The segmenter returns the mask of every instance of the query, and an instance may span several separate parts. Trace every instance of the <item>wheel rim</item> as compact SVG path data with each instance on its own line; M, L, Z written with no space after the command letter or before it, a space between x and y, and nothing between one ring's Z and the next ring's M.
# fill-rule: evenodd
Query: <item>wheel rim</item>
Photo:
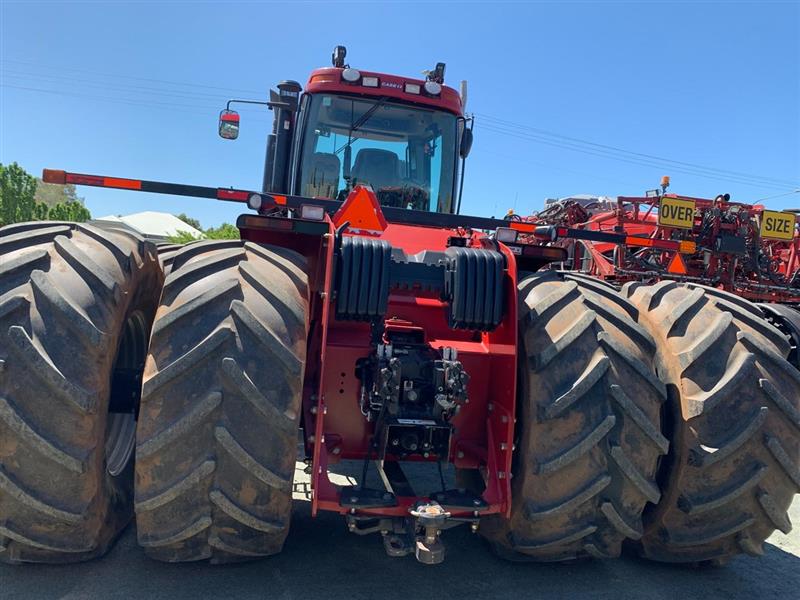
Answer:
M106 426L105 447L106 468L109 474L114 477L118 476L125 470L131 459L135 445L136 427L141 389L141 380L146 354L148 334L147 322L143 314L137 311L130 316L126 322L117 352L111 384L111 396Z

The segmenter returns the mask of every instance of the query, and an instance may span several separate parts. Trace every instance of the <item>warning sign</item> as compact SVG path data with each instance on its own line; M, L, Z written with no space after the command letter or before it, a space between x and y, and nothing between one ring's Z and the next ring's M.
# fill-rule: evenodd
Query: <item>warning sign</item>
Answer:
M658 218L658 222L660 226L688 229L692 228L694 223L695 205L695 201L678 198L662 197L660 201Z
M761 237L769 239L789 240L793 239L795 228L795 214L783 212L765 210L762 214L760 233Z
M680 253L676 253L670 261L668 265L668 272L674 274L680 274L684 275L688 274L688 270L684 261Z

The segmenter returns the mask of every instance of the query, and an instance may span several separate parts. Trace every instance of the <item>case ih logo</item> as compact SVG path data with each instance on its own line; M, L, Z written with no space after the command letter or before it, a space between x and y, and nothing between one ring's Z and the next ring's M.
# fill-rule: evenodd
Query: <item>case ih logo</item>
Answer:
M385 87L397 89L402 89L402 85L399 83L386 81L382 81L384 82L381 82L381 87Z

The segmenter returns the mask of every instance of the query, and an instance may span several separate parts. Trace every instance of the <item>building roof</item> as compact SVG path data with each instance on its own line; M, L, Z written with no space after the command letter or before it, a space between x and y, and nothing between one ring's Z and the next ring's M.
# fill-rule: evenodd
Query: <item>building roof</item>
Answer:
M144 237L156 240L164 240L172 236L177 235L179 231L187 232L199 239L205 237L202 232L169 213L154 211L145 211L128 215L118 216L110 215L94 219L94 221L120 223L135 231Z

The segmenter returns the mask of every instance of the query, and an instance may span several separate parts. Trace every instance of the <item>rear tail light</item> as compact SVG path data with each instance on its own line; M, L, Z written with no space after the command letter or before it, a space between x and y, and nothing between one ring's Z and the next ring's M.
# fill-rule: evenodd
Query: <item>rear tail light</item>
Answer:
M555 261L563 261L567 259L567 253L565 249L560 247L555 247L532 245L527 246L523 246L523 250L522 255L530 257L543 258Z
M240 222L242 223L241 227L245 229L268 229L289 230L293 230L293 220L285 218L274 218L248 215Z

